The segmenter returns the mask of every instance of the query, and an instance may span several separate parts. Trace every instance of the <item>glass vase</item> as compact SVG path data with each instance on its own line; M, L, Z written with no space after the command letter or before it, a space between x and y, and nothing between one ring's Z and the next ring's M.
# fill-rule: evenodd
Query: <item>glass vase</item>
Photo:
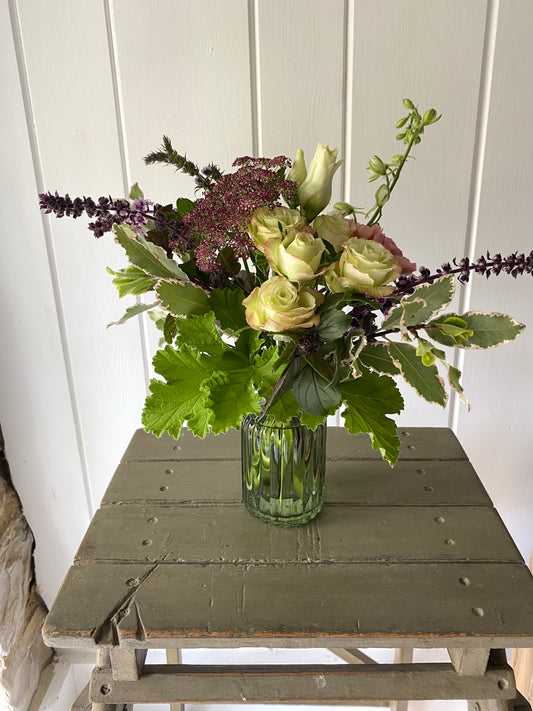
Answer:
M320 425L313 431L301 424L297 418L283 426L276 426L269 417L260 418L255 415L249 415L244 418L241 428L241 442L243 501L249 513L265 522L279 526L289 526L305 524L318 514L323 504L326 444L326 424Z

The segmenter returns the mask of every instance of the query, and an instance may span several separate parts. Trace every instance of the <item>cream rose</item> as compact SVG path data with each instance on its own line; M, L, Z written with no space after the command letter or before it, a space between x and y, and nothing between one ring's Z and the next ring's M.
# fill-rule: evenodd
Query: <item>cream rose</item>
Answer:
M279 274L293 281L304 282L312 280L318 276L317 272L325 246L321 239L314 238L312 234L305 232L295 233L291 231L284 239L278 238L273 238L266 241L263 246L263 252L273 270Z
M254 329L278 333L308 328L318 324L320 317L316 312L316 308L324 301L324 296L314 289L307 287L299 289L287 278L280 276L274 276L252 291L250 295L242 301L246 309L246 319L249 326Z
M313 221L313 228L320 239L326 240L333 246L336 251L340 251L343 245L350 237L354 236L353 226L352 222L338 214L334 215L320 215Z
M331 198L333 176L343 161L336 162L338 153L337 149L330 149L328 145L318 144L317 148L304 180L299 186L298 194L302 211L306 218L311 221L327 206ZM303 161L303 153L300 161Z
M365 239L354 237L345 242L340 260L331 269L326 272L325 278L329 288L334 292L341 292L347 290L351 290L371 296L378 297L386 296L394 291L395 287L391 282L398 278L403 270L392 253L380 243Z
M261 207L254 211L248 224L247 229L255 245L261 250L266 241L275 237L282 238L289 232L312 232L311 227L302 215L298 210L285 207L275 207L271 209L267 207Z

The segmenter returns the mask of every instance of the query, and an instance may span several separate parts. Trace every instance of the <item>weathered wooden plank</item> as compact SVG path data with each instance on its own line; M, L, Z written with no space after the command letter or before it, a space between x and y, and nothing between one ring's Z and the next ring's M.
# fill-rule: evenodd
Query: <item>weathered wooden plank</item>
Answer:
M490 505L491 501L469 461L399 461L393 469L381 461L328 460L326 466L325 503L396 505L466 505L471 504ZM216 502L240 502L242 498L240 460L215 461L209 460L189 460L133 461L120 464L102 501L103 505L115 503L157 501L169 503Z
M494 561L521 562L521 557L495 510L491 507L327 506L314 521L304 527L284 528L267 526L249 515L242 504L189 506L135 505L102 508L97 512L76 555L77 562L103 560L142 563L146 562L245 563L253 566L255 562L292 564L300 562L333 563L429 561L433 563L451 561Z
M97 702L102 700L153 703L183 702L188 703L348 703L352 700L417 699L462 699L475 697L479 699L506 699L515 695L512 669L507 666L488 670L483 677L469 677L457 675L450 664L432 663L399 665L331 665L299 666L277 665L248 666L174 665L149 665L139 682L115 681L109 672L96 669L91 676L90 699Z
M468 700L468 711L531 711L531 706L527 700L518 692L514 699L502 700Z
M146 460L199 459L240 459L240 432L231 429L222 437L209 435L204 439L195 438L190 431L184 429L178 441L165 434L159 439L143 430L137 430L127 448L122 461ZM398 430L401 444L400 459L410 460L427 459L445 460L467 459L466 454L451 429L439 428L402 428ZM371 448L370 440L367 435L350 435L344 427L328 427L327 454L329 458L354 459L381 459L379 452Z
M525 565L513 563L396 564L392 563L243 565L89 563L71 568L44 626L44 637L51 646L94 646L95 642L147 648L248 646L367 647L460 647L481 646L502 647L533 646L533 578Z

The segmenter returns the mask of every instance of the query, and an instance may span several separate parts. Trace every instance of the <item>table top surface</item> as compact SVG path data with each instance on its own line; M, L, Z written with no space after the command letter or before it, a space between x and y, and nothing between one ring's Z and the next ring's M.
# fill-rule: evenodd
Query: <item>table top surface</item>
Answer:
M401 454L393 470L371 448L367 436L351 436L342 428L328 428L325 504L317 519L302 527L275 528L249 516L241 502L240 445L239 432L199 440L186 431L178 441L164 436L159 440L141 430L135 433L80 546L43 629L46 642L57 647L117 645L148 648L247 646L296 647L445 647L533 647L533 578L454 434L443 428L400 429Z

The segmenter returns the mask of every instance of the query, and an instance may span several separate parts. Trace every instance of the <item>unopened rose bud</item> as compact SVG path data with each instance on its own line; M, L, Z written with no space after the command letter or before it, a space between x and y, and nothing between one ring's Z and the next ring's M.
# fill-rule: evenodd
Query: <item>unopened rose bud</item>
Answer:
M312 221L328 204L331 198L333 177L342 161L335 162L338 153L337 149L332 150L326 145L319 144L311 163L305 179L299 188L298 193L302 212L308 221Z
M302 149L298 149L295 156L292 166L287 176L287 180L293 181L297 183L298 187L302 184L306 177L307 171L305 163L304 154Z

